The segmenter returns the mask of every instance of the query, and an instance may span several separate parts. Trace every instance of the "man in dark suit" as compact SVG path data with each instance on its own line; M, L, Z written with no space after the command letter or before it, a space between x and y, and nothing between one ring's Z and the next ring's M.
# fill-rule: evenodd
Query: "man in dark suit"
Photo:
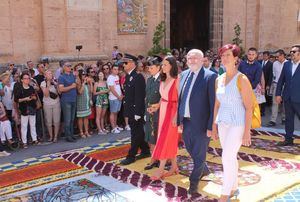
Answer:
M295 113L300 120L300 45L296 45L292 47L290 52L291 56L291 61L285 62L277 85L276 94L276 100L278 104L282 102L283 97L286 116L285 129L286 133L284 142L277 143L281 146L286 146L293 145L294 121Z
M263 58L262 62L263 72L265 80L265 85L264 87L268 92L269 90L273 80L273 69L272 71L273 63L269 60L270 56L270 52L268 51L264 51L263 54ZM269 96L268 93L265 93L266 101L267 106L271 106L272 102L272 96ZM262 107L262 116L265 112L265 104L263 104Z
M144 119L143 119L145 111L145 82L144 77L136 72L137 61L138 59L134 56L129 54L125 54L123 61L124 70L125 70L127 74L124 86L125 97L124 98L124 116L128 117L128 121L131 129L131 146L126 159L122 160L121 163L123 165L127 165L135 162L137 153L139 148L141 149L141 154L137 157L138 159L145 158L150 156L150 152L149 145L144 141L145 135L143 126L144 124Z
M187 62L189 69L181 73L180 80L180 93L178 109L178 124L183 130L183 138L186 148L194 162L194 168L189 178L190 182L189 193L193 194L198 192L198 184L202 177L209 174L209 171L205 162L206 160L206 154L211 134L213 118L213 113L215 98L215 80L217 76L215 73L203 67L203 52L197 49L192 49L187 55Z

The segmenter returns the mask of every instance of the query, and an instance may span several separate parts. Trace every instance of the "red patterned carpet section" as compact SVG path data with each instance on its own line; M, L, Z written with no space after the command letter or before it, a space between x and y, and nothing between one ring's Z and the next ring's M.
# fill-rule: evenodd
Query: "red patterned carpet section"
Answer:
M65 154L62 156L66 161L71 162L77 165L87 168L100 174L107 176L112 177L124 183L128 183L132 185L145 191L151 191L159 196L166 197L168 201L217 201L217 199L210 199L200 194L190 195L188 194L186 189L181 187L176 186L170 183L159 180L155 181L151 180L149 176L141 173L124 168L112 163L108 163L100 160L97 160L88 156L76 152L68 154Z

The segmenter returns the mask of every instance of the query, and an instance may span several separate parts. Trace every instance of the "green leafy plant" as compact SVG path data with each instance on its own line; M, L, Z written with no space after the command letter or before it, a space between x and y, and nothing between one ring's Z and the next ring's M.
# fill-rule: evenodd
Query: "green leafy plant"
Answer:
M245 52L243 47L242 44L243 40L240 37L241 32L241 28L239 24L236 23L234 27L234 30L235 36L232 40L233 44L235 44L240 47L241 50L240 57L244 56Z
M165 37L165 33L166 29L165 22L163 21L156 26L153 38L152 40L153 46L148 52L148 55L164 54L168 54L166 53L170 52L170 49L163 47L161 44L162 39Z

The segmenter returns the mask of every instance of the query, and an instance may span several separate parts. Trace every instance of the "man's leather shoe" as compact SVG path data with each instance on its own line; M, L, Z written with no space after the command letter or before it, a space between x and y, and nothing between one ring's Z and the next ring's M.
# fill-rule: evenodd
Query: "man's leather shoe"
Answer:
M65 139L67 140L65 141L70 142L75 142L75 140L73 138L69 137Z
M190 182L190 187L189 185L188 193L192 195L193 194L197 194L198 192L198 181L197 183L195 182Z
M293 146L294 145L293 140L288 140L290 141L285 140L285 141L277 143L277 146Z
M123 160L119 163L122 165L128 165L135 162L135 159L133 158L127 158Z
M282 119L282 125L284 125L286 121L285 119Z
M277 126L276 125L276 123L272 121L271 121L266 125L269 127Z
M75 142L77 140L76 137L72 136L71 137Z
M202 176L201 174L200 180L204 177L209 175L211 172L208 170L204 171L203 170Z
M137 157L136 155L136 160L139 160L145 158L151 157L151 153L143 153L139 154Z
M150 164L149 164L143 169L146 170L150 170L154 168L155 167L157 167L158 169L159 165L159 161L155 161L154 163Z

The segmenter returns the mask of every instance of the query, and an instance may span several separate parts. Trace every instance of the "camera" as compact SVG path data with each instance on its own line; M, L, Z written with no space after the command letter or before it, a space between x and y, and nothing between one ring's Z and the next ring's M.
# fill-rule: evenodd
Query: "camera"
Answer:
M76 45L76 50L80 51L83 47L82 45Z

